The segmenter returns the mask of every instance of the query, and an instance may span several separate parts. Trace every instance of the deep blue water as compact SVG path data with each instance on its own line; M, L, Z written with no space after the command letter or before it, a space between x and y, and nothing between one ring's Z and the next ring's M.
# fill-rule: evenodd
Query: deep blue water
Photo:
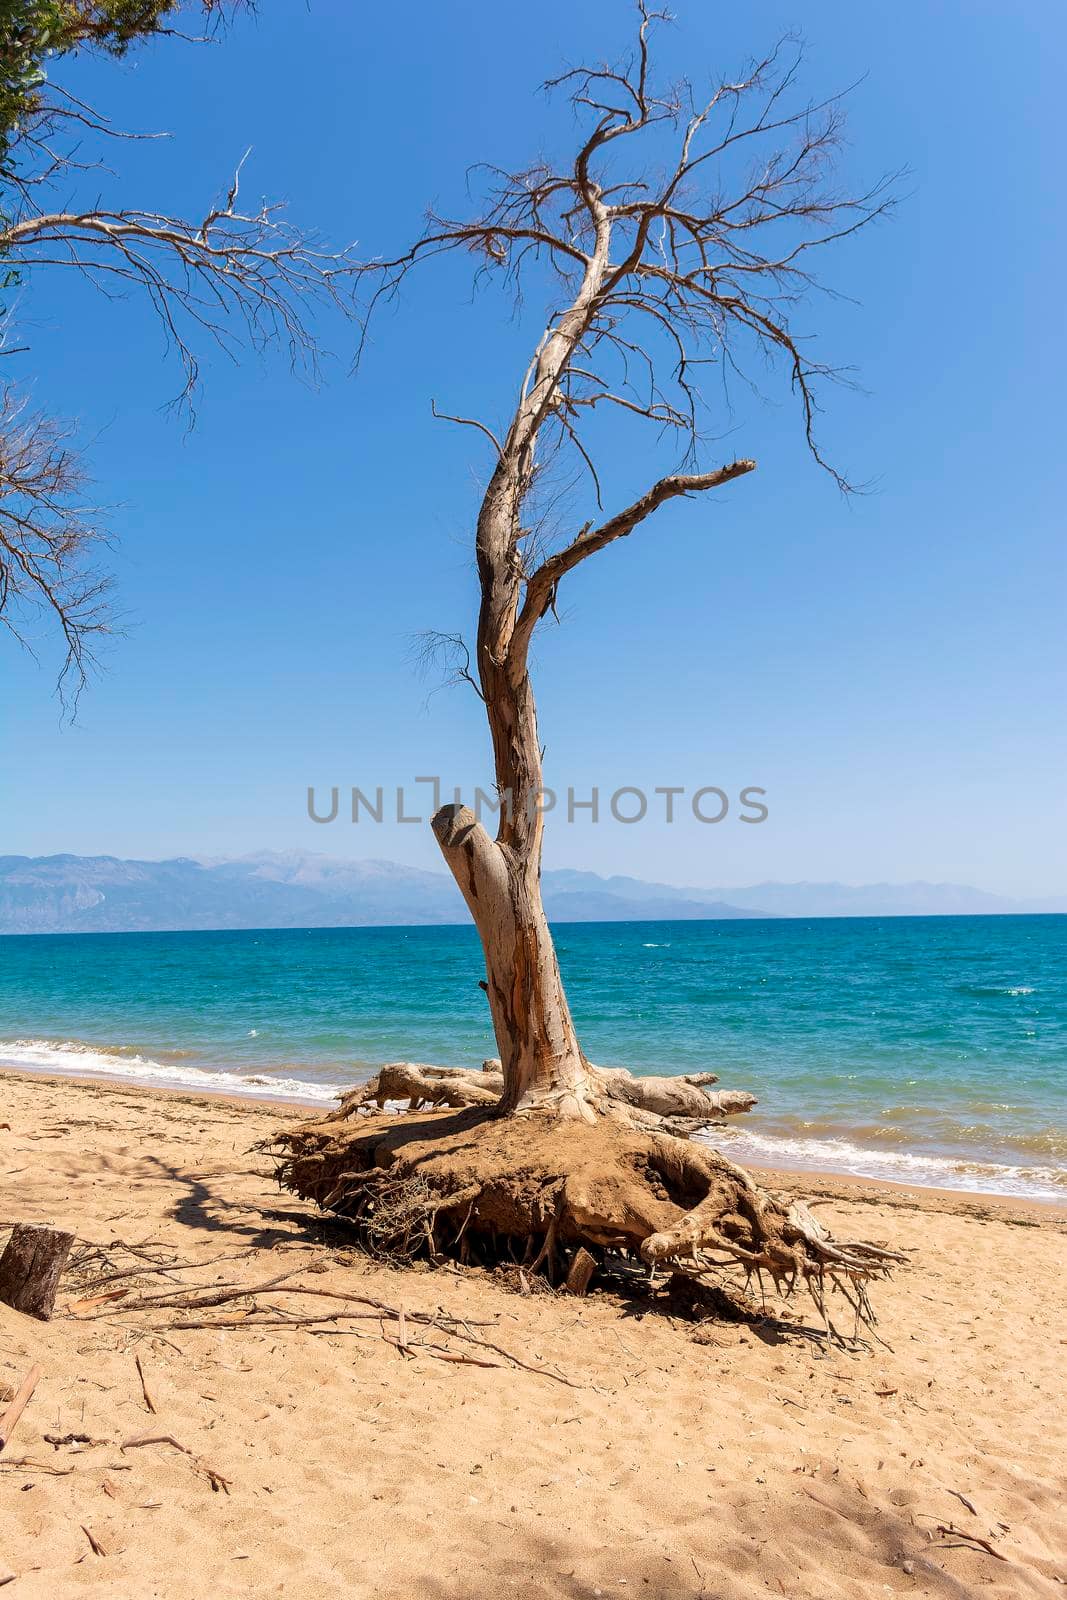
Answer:
M1067 916L572 924L556 929L561 967L582 1041L592 1061L646 1071L715 1070L726 1085L752 1089L761 1099L757 1111L713 1136L740 1158L1067 1199ZM469 1066L494 1053L476 935L465 927L0 937L0 1064L321 1100L392 1058Z

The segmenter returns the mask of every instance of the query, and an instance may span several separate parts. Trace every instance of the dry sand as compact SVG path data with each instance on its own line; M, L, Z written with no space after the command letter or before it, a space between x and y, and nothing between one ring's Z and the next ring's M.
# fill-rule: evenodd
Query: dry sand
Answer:
M812 1177L769 1176L776 1189L831 1197L822 1213L834 1227L912 1250L914 1263L876 1291L881 1333L893 1347L856 1355L826 1348L809 1330L684 1322L603 1296L519 1296L480 1273L402 1271L370 1264L307 1207L279 1193L250 1144L296 1113L290 1108L4 1074L0 1076L0 1221L51 1220L106 1251L115 1271L137 1262L117 1241L202 1267L173 1282L254 1284L300 1268L292 1282L373 1297L405 1310L405 1324L377 1315L314 1332L305 1327L241 1327L239 1301L199 1313L233 1327L174 1330L178 1314L124 1311L122 1298L101 1306L96 1321L66 1308L88 1290L66 1278L53 1322L39 1325L0 1305L0 1384L14 1386L35 1360L46 1372L0 1462L0 1586L15 1600L81 1595L213 1600L220 1596L351 1597L676 1597L850 1600L887 1594L1000 1597L1064 1595L1067 1573L1063 1302L1067 1218L1047 1208ZM518 1370L487 1349L436 1333L430 1340L499 1366L458 1365L414 1348L428 1330L414 1318L435 1309L493 1327L472 1330L540 1370ZM279 1293L270 1303L300 1314L358 1303ZM159 1275L112 1280L132 1298L163 1291ZM192 1455L164 1443L121 1449L123 1440L169 1434ZM148 1411L134 1357L139 1357L155 1414ZM215 1490L201 1463L231 1481Z

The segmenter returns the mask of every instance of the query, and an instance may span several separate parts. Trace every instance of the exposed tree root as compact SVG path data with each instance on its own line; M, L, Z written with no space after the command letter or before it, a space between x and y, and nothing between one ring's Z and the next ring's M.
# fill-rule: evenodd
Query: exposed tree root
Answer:
M601 1260L615 1252L710 1283L731 1265L763 1287L765 1276L781 1294L808 1289L829 1331L836 1333L825 1304L828 1289L838 1290L854 1311L857 1325L874 1323L866 1285L904 1258L871 1243L837 1243L802 1204L785 1205L760 1190L749 1174L707 1146L603 1117L592 1126L548 1117L499 1117L490 1104L396 1115L366 1114L362 1091L325 1119L281 1131L271 1145L284 1187L360 1224L369 1247L392 1254L458 1258L488 1264L511 1261L560 1282L579 1247ZM457 1078L420 1069L419 1083L457 1092ZM384 1068L377 1090L391 1099L397 1079ZM481 1073L470 1073L467 1087L483 1088Z
M717 1074L709 1072L672 1077L637 1077L622 1069L590 1068L597 1091L597 1110L615 1120L645 1130L685 1134L712 1121L749 1111L757 1102L756 1096L746 1091L712 1090L709 1086L718 1082ZM445 1068L398 1061L384 1065L373 1079L342 1097L342 1116L373 1104L383 1110L389 1103L408 1102L411 1110L427 1107L493 1107L504 1092L499 1060L486 1060L481 1070Z

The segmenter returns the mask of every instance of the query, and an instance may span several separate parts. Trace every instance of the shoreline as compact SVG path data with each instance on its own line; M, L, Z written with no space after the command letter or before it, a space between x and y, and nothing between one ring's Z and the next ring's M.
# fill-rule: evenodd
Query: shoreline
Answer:
M883 1198L887 1204L917 1204L921 1201L955 1202L970 1208L992 1207L996 1211L1011 1210L1036 1213L1039 1218L1067 1223L1067 1195L1060 1201L975 1189L927 1185L822 1169L768 1163L746 1158L739 1164L783 1182L792 1190L806 1189L816 1195L837 1198L857 1198L860 1191L869 1190L874 1198ZM37 1072L0 1065L0 1084L9 1080L31 1084L46 1084L53 1088L81 1087L118 1095L131 1093L147 1099L211 1105L221 1103L236 1111L288 1113L295 1119L309 1120L317 1113L324 1116L332 1108L332 1103L296 1100L267 1094L236 1094L222 1090L178 1085L166 1087L91 1075Z

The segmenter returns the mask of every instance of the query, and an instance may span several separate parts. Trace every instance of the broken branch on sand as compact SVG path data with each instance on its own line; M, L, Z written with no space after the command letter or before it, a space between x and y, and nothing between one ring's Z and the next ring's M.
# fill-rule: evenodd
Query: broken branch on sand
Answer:
M982 1537L960 1529L950 1522L949 1524L938 1523L935 1531L944 1538L952 1538L960 1542L964 1548L979 1548L992 1557L1003 1562L1008 1562L1009 1558L993 1546L989 1541Z
M37 1385L44 1374L43 1366L35 1363L30 1369L11 1402L0 1417L0 1454L10 1439Z
M209 1479L213 1492L221 1490L228 1494L233 1482L207 1463L194 1452L179 1442L173 1435L168 1434L136 1436L121 1442L119 1448L123 1452L129 1449L161 1444L169 1445L177 1451L189 1458L195 1469Z
M143 1309L187 1312L211 1308L239 1299L252 1299L254 1303L233 1316L204 1318L186 1317L160 1325L165 1330L221 1329L253 1331L270 1327L307 1327L320 1332L339 1321L370 1320L382 1323L381 1337L407 1354L425 1353L440 1356L440 1348L413 1337L409 1324L489 1350L511 1366L574 1388L584 1387L550 1369L529 1364L506 1349L475 1334L471 1329L497 1325L453 1317L441 1309L431 1313L398 1308L374 1297L353 1292L285 1282L286 1274L262 1284L237 1287L216 1293L161 1302L154 1299L123 1306L123 1311ZM343 1301L341 1308L308 1315L287 1312L275 1305L258 1305L254 1297L262 1295L307 1295ZM392 1339L383 1331L386 1319L396 1322L402 1338ZM131 1441L136 1443L169 1442L180 1448L168 1435ZM359 1306L359 1310L346 1309L349 1302ZM497 1366L499 1362L467 1363ZM464 1352L453 1352L458 1361Z

